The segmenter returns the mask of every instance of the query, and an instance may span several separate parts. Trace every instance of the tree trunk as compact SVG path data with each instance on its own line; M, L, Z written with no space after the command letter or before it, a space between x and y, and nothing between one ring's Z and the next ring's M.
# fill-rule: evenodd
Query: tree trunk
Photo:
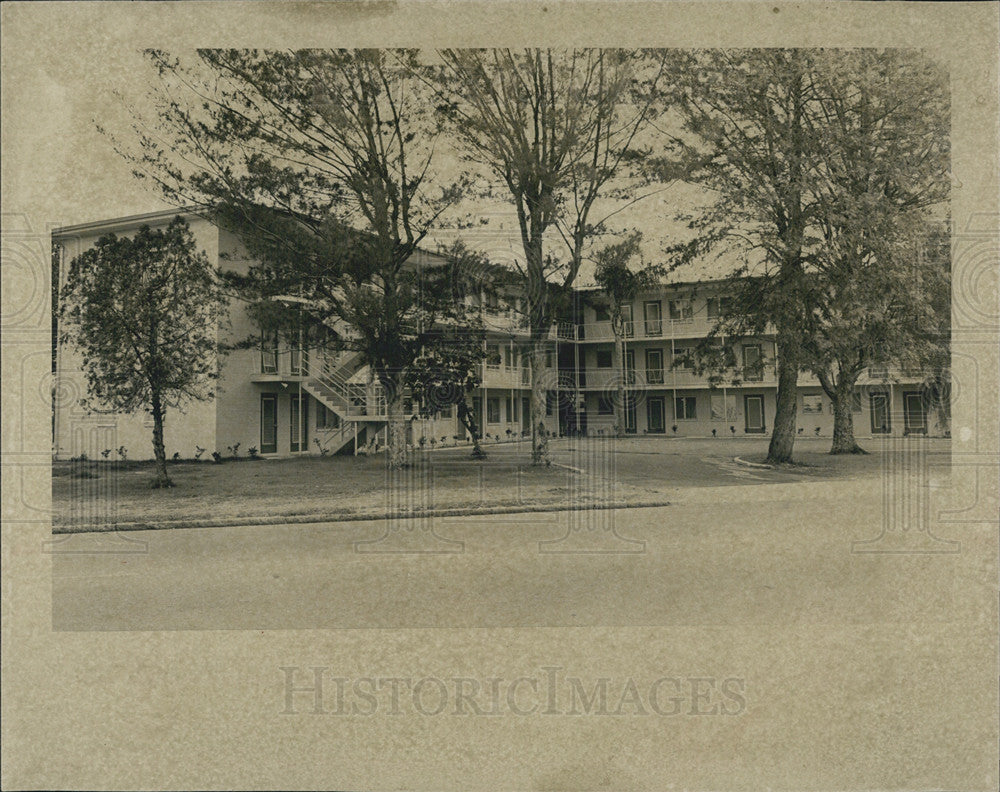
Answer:
M156 476L152 484L153 488L166 488L175 486L167 474L165 446L163 435L163 408L160 393L157 389L153 389L151 400L151 411L153 419L153 444L156 467Z
M530 348L531 374L531 398L530 402L532 437L532 446L531 461L532 465L551 464L548 446L548 434L544 424L546 404L546 381L544 365L545 361L546 345L544 339L533 339Z
M777 342L778 368L778 387L775 419L768 451L767 462L772 464L791 463L796 430L797 380L799 369L799 342L788 334L780 334Z
M835 389L831 395L834 413L833 441L830 454L867 454L856 442L853 431L853 419L852 398L856 377L851 377L841 374Z
M623 437L625 433L626 421L626 390L625 385L627 376L624 365L623 340L617 322L612 322L614 337L614 370L616 374L616 395L614 408L615 412L615 432L617 437Z
M395 375L390 373L380 378L385 394L388 431L386 454L387 466L391 468L399 468L405 466L408 461L406 445L406 419L402 414L403 392L401 385L402 375Z
M473 443L473 449L472 454L473 458L480 459L486 458L486 454L483 450L480 443L481 436L479 427L476 424L473 416L466 402L463 398L457 405L458 415L460 421L463 426L469 433Z

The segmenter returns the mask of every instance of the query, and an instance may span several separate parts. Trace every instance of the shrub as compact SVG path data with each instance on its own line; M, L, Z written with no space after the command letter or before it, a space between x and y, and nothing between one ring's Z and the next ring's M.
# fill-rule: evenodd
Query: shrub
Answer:
M419 439L419 444L422 449L425 445L427 441L426 437L422 435Z
M171 458L174 463L178 463L179 462L181 457L179 452L174 452L174 453Z
M713 438L716 438L717 436L717 429L713 428L712 430L712 434Z
M121 460L127 460L127 448L123 445L118 447L117 452Z
M101 453L102 458L106 460L108 459L112 449L106 448Z
M736 431L736 429L734 425L732 425L729 427L732 434L735 435Z
M205 448L196 445L196 451L194 457L195 460L199 460L206 450Z
M249 457L252 459L257 459L259 455L258 447L252 445L248 450Z
M227 452L228 450L230 456L234 459L238 458L239 454L239 449L241 444L238 442L231 446L227 447Z
M672 431L675 435L676 434L678 430L678 426L675 424L673 425L672 426Z
M222 463L223 459L221 454L217 451L213 451L211 455L214 462L218 464Z

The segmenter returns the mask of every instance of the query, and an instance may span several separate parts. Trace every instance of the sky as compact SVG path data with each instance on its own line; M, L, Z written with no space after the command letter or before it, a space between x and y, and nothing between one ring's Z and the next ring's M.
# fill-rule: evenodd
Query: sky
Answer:
M44 233L51 228L171 208L148 183L135 179L128 164L114 151L108 138L97 130L98 123L112 131L127 131L131 118L120 95L139 102L152 84L151 70L139 51L144 37L131 27L98 31L45 24L45 18L23 15L17 19L25 46L5 48L3 75L3 182L6 196L16 196L16 200L5 201L4 214L29 218L34 230ZM425 242L430 249L461 234L470 244L499 262L521 257L516 217L511 205L500 203L474 207L475 217L487 217L487 224L466 232L443 228ZM692 192L683 185L675 185L619 214L616 219L642 229L646 240L644 256L651 260L659 258L659 250L673 232L684 232L672 219L679 206L690 206ZM584 266L579 285L589 283L590 267ZM600 212L609 212L609 205L595 207Z

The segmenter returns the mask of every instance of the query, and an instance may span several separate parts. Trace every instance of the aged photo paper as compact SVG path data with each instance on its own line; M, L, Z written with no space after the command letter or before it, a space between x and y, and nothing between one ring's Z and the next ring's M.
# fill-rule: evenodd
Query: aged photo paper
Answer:
M997 3L870 2L10 2L2 5L2 347L2 788L11 789L662 790L996 790L998 780L998 482L1000 478L1000 215Z

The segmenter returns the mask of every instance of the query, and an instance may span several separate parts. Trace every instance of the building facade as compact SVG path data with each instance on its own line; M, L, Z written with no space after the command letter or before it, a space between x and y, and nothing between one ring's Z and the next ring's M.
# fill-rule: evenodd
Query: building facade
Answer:
M573 320L552 325L546 355L546 431L562 435L611 433L614 429L620 379L625 381L626 434L690 437L757 436L771 432L777 388L774 339L769 335L730 344L737 368L716 387L691 366L689 351L708 335L725 300L721 282L664 284L636 298L625 310L623 370L615 368L615 336L604 296L595 289L578 290ZM298 348L259 332L243 304L234 300L215 330L221 347L258 335L260 346L220 355L215 399L168 411L164 423L166 455L187 459L255 452L263 456L373 452L386 442L386 402L356 353L329 354L317 349ZM530 434L530 369L522 298L511 289L487 288L470 299L481 308L487 332L480 386L470 397L470 406L487 442L513 440ZM68 343L56 348L53 441L55 458L110 456L122 450L132 460L152 457L151 418L145 414L89 413L79 406L85 384L78 352ZM859 381L854 400L855 436L944 433L947 421L928 406L921 373L870 369ZM61 228L52 234L61 256L60 277L70 261L108 232L128 236L142 225L167 226L176 210ZM193 213L186 215L197 243L213 263L243 273L251 262L239 239ZM408 440L415 445L451 445L468 439L453 406L422 417L408 400L403 404L409 417ZM799 434L829 436L833 426L832 404L813 377L801 374L797 397Z

